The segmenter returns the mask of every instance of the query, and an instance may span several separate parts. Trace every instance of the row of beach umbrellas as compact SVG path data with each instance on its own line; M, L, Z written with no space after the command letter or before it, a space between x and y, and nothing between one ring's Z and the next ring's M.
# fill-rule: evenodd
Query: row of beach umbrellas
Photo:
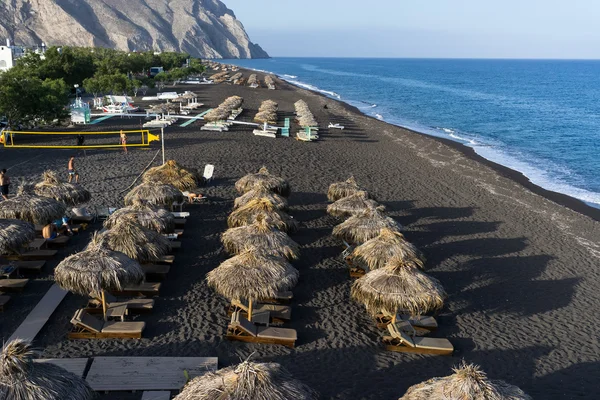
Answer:
M290 193L289 183L282 178L270 174L266 168L262 168L258 173L246 175L235 183L235 187L241 196L236 199L233 211L228 218L229 229L222 234L222 242L227 252L233 256L207 274L207 283L220 294L233 301L248 301L248 319L252 321L252 303L277 298L278 292L291 290L298 282L299 272L289 263L299 256L299 246L286 233L297 229L296 222L284 211L288 208L286 198Z
M271 100L267 100L262 102L255 117L254 116L254 121L260 123L275 124L277 121L277 116L278 104Z
M243 98L236 96L231 96L223 101L218 107L211 110L204 116L204 120L208 122L226 121L233 111L240 108L243 103Z
M305 127L313 127L318 125L318 124L313 114L310 110L307 103L303 100L299 100L294 104L298 122L300 126Z
M366 273L353 283L351 294L354 299L365 305L368 312L375 317L381 314L391 316L394 324L398 312L418 316L437 311L441 309L447 296L440 282L422 271L425 264L425 257L416 247L407 241L401 232L402 226L393 219L385 214L385 209L370 196L368 192L361 188L351 177L348 181L331 184L328 193L328 198L335 202L329 205L327 210L329 214L346 220L334 228L333 235L342 240L348 247L346 259L351 266L363 269Z

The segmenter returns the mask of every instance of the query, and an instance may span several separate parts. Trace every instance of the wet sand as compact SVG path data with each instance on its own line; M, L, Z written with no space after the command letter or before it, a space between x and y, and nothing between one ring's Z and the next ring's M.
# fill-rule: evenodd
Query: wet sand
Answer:
M231 95L243 96L245 110L239 119L250 122L262 100L271 99L280 103L280 121L293 115L293 102L305 98L323 128L333 121L346 126L345 131L321 129L319 142L306 143L287 138L272 139L254 136L248 127L239 126L222 133L200 131L201 121L183 129L177 126L166 128L166 157L202 169L207 162L215 165L215 180L203 190L209 200L187 208L192 213L173 266L152 315L136 317L147 325L143 340L67 341L66 334L73 311L85 304L85 298L69 294L35 341L45 357L128 356L218 356L221 368L233 364L255 352L254 359L280 362L299 378L320 392L323 399L394 399L402 396L409 386L432 377L448 375L451 367L463 360L480 364L490 377L516 384L536 399L600 398L600 388L594 381L600 368L599 323L594 314L600 302L598 265L600 229L593 209L571 199L548 193L526 182L519 174L484 161L457 144L421 135L362 115L349 106L279 81L277 91L227 85L185 87L200 94L199 100L212 108ZM390 214L406 227L405 236L427 254L427 272L441 281L450 295L438 321L441 327L432 337L447 337L455 347L454 357L436 357L386 352L380 341L381 334L362 306L350 300L351 281L341 255L342 246L330 233L338 221L326 214L328 184L352 176L386 206ZM234 181L262 166L291 181L290 213L303 225L292 237L302 246L301 257L295 264L302 277L294 290L293 321L286 326L297 329L299 338L296 349L225 341L227 301L207 287L204 275L228 257L219 242L235 197ZM120 206L124 192L156 154L160 144L154 143L149 150L113 151L91 151L76 161L84 183L93 193L93 204ZM2 150L2 162L15 183L17 177L31 178L50 168L65 172L70 150ZM52 284L51 272L59 258L0 314L0 337L7 339ZM143 119L115 117L85 130L138 129ZM87 242L90 229L60 255L74 253ZM102 399L140 399L141 393L104 395Z

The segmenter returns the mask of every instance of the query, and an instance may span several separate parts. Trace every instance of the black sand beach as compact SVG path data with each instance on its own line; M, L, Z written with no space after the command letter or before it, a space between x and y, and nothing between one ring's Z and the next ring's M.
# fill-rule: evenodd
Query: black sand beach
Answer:
M219 367L229 366L254 353L255 360L279 362L321 394L322 399L397 399L412 385L432 377L448 375L461 360L480 364L490 377L515 384L536 399L600 398L600 388L595 381L600 369L599 321L595 317L600 301L598 262L600 255L598 212L572 199L538 189L517 173L489 164L455 144L408 131L362 115L349 106L279 81L277 91L227 85L184 87L201 95L198 100L213 108L230 95L243 96L245 110L240 119L250 122L262 100L271 99L279 103L280 121L293 115L293 102L304 98L322 127L333 121L346 126L344 131L321 129L319 142L306 143L287 138L271 139L252 135L249 127L235 126L228 133L200 132L200 121L184 129L177 126L166 128L166 158L201 169L208 163L215 165L215 180L204 189L207 202L187 208L192 214L182 239L183 246L162 289L153 314L137 318L147 324L143 340L67 340L66 335L73 312L86 303L86 299L69 293L35 341L45 357L131 356L219 356ZM442 282L449 296L434 337L447 337L456 348L453 357L436 357L387 352L381 344L380 333L362 306L350 300L351 280L341 255L342 245L330 235L338 221L326 214L328 184L353 176L387 207L388 213L404 225L406 237L426 253L428 273ZM300 281L294 292L292 327L299 332L296 349L225 341L227 301L207 287L204 275L227 258L219 240L235 198L234 181L263 166L291 182L290 212L301 224L301 229L291 237L302 245L301 259L293 264L300 270ZM84 185L93 192L93 205L121 206L124 192L154 157L160 145L154 142L149 150L113 151L91 151L76 160ZM16 295L6 311L0 315L0 337L6 341L52 284L52 270L61 258L84 247L92 230L88 230L75 239L22 294ZM2 167L8 168L12 180L37 178L47 168L65 172L70 150L2 150ZM85 130L138 129L143 119L115 117ZM141 393L102 395L102 399L140 399Z

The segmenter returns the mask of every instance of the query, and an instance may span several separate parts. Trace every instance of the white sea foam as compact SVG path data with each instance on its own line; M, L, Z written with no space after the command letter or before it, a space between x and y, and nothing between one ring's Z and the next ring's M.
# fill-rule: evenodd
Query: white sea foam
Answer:
M299 77L297 76L285 74L282 76L288 78L292 79L296 79Z
M336 98L341 101L341 96L335 92L321 89L316 86L295 80L289 79L285 79L289 82L295 85L303 88L321 93L327 95L327 96Z
M384 121L384 119L382 115L377 113L376 112L375 117L378 119Z

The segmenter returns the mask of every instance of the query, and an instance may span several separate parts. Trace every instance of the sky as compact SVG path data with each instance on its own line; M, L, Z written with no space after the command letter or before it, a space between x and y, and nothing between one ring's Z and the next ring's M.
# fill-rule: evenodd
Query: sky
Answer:
M600 59L600 0L506 0L499 1L477 0L389 0L370 1L344 0L222 0L244 25L252 41L259 44L273 57L409 57L466 58L521 58Z

